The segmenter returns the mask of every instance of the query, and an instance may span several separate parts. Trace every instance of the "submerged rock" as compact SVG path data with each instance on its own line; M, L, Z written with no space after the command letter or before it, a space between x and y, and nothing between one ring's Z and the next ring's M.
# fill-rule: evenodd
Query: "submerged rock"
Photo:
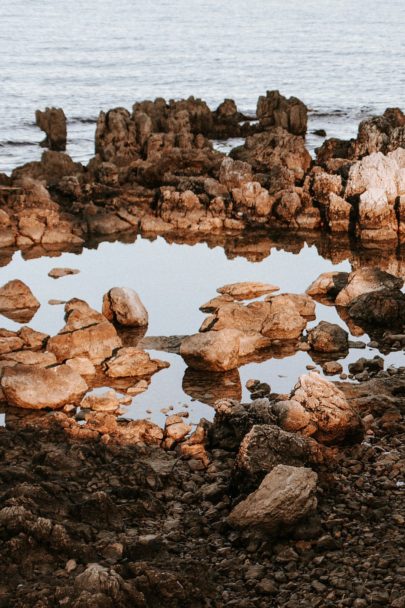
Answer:
M116 287L109 290L103 297L103 304L102 311L105 317L110 321L119 323L121 325L133 327L144 326L148 326L148 313L138 295L133 289Z
M7 367L1 380L1 385L8 403L13 406L28 409L61 409L65 404L78 403L88 388L86 383L81 376L67 365L61 365L49 368L43 368L18 364L13 367Z
M357 440L362 437L363 431L360 417L352 408L341 391L333 384L314 372L302 375L291 393L289 400L276 402L272 409L278 417L280 426L286 431L297 432L305 436L312 437L321 443L331 444Z
M292 526L315 512L317 501L315 496L317 480L317 474L310 469L279 464L266 476L258 489L235 507L228 518L229 523L237 527L258 529L273 534L284 528Z
M39 302L35 297L29 287L20 280L11 280L0 288L0 313L10 319L20 323L25 323L31 320L40 306Z

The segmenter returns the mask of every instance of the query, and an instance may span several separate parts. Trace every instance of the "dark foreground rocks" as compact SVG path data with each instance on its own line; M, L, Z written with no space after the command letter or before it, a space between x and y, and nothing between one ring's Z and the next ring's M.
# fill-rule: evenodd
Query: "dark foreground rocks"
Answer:
M118 444L104 439L105 431L72 425L67 414L40 412L28 416L9 409L6 416L6 426L0 429L0 547L2 562L0 606L18 608L64 606L68 608L157 607L293 607L298 606L333 607L404 606L403 524L405 520L402 476L404 464L404 371L379 377L360 385L339 385L353 408L362 416L367 429L367 439L318 457L318 464L281 466L291 481L278 487L283 493L300 487L292 480L310 475L312 485L303 484L303 509L298 508L298 517L308 511L300 526L281 526L275 535L273 526L257 526L258 520L239 527L229 514L241 513L247 493L233 483L238 447L219 447L218 442L228 424L223 417L207 427L207 465L193 459L186 461L180 452L147 445ZM265 403L254 411L256 425L266 418ZM247 414L238 413L234 423L243 422L248 432ZM298 503L293 501L288 505L292 514ZM275 465L273 478L281 465Z

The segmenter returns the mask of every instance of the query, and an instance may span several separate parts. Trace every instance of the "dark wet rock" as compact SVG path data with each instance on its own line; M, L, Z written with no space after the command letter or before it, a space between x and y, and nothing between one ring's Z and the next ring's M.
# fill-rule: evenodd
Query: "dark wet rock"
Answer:
M294 97L287 99L277 91L267 91L266 96L259 97L257 105L257 117L259 120L260 126L265 128L272 127L282 127L295 135L300 135L305 136L307 129L307 108L303 102Z
M349 364L348 368L350 373L355 374L361 373L366 369L371 372L375 372L375 373L384 369L384 360L381 356L376 356L371 359L367 359L363 357L357 360L356 362Z
M327 361L322 365L322 369L325 375L335 375L339 374L343 372L343 368L341 364L339 362L335 361Z
M348 312L350 316L356 323L369 328L374 326L387 327L391 329L398 328L402 328L405 324L405 295L398 289L379 289L381 290L365 293L353 299L349 305Z
M279 464L265 478L257 490L234 508L228 519L231 524L238 527L263 530L271 534L277 533L281 528L290 527L314 513L317 505L317 500L315 496L317 481L317 474L310 469L303 467L295 467Z
M254 425L242 440L235 463L237 475L246 483L246 479L261 481L262 477L273 470L276 465L283 464L294 466L304 466L309 461L311 449L309 441L298 434L286 432L274 425L260 424L262 425Z
M39 302L35 297L28 286L21 281L16 279L8 282L0 288L0 313L8 318L21 323L25 323L31 320L40 306Z
M39 128L46 133L46 138L40 145L56 151L64 151L66 147L67 134L66 117L62 108L47 108L43 111L37 110L35 114L36 123Z
M312 350L323 353L329 353L344 352L348 350L348 333L339 326L340 325L330 323L322 320L319 324L308 332L308 342Z
M249 403L243 403L230 399L223 399L216 402L214 406L216 412L213 426L210 430L213 442L215 446L221 446L225 449L233 449L238 448L242 439L251 429L255 425L274 425L276 421L276 416L273 412L269 399L264 398L262 399L256 399Z

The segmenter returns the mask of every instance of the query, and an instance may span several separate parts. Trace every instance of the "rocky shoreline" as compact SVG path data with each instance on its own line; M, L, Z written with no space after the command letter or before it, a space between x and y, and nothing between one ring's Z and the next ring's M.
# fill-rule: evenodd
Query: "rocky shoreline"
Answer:
M96 155L85 168L65 155L66 117L60 109L37 112L37 123L46 133L43 159L0 175L0 255L5 265L17 248L26 259L94 246L104 240L163 235L168 241L221 243L228 256L242 255L255 260L266 258L274 244L297 252L307 240L335 262L350 257L353 272L325 272L313 281L304 294L280 293L277 285L252 282L225 284L199 309L208 315L193 336L147 336L148 313L137 292L125 287L110 287L96 310L76 297L65 303L65 325L53 337L25 326L17 331L0 330L0 400L6 423L0 430L0 541L3 577L0 583L0 606L5 608L65 606L69 608L156 607L352 607L385 606L404 608L403 524L405 367L386 367L381 355L350 364L350 383L339 362L351 348L365 348L365 341L354 342L341 326L321 320L307 331L317 301L333 307L355 337L366 334L382 354L405 350L405 295L401 247L405 233L405 115L398 109L387 109L383 116L362 121L355 141L326 140L313 160L306 149L307 109L301 101L272 91L259 98L256 117L244 117L229 99L212 112L200 99L135 103L131 113L121 108L100 114L96 132ZM203 374L212 379L215 420L189 424L187 411L169 411L163 428L147 420L126 420L125 407L148 387L152 376L169 365L145 352L151 349L179 354L188 366L183 382L193 395L193 377ZM272 392L268 377L247 382L252 401L241 403L239 365L308 351L315 364L286 395ZM0 314L19 323L30 323L41 304L23 281L13 280L0 287ZM247 138L227 156L214 149L212 139ZM48 275L57 280L79 271L69 268L54 268ZM317 366L341 381L332 382L311 369Z

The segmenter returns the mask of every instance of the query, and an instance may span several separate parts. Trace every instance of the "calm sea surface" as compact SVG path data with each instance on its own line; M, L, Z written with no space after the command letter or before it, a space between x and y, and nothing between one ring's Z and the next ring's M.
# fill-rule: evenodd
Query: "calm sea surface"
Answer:
M100 110L120 106L131 107L134 101L162 96L172 98L194 95L204 98L213 108L225 97L233 97L241 110L254 111L257 97L268 89L278 89L285 94L300 97L313 111L311 127L324 127L330 136L353 136L360 118L392 106L405 107L405 3L401 0L260 0L103 0L0 0L0 171L9 171L18 164L38 158L42 151L36 145L44 136L34 125L34 110L52 105L63 107L69 119L69 151L76 160L87 160L93 153L94 122ZM315 136L308 141L311 148L320 142Z
M69 152L76 160L86 161L94 154L94 128L99 111L119 106L130 108L135 101L157 97L176 98L192 95L204 98L213 109L226 97L233 97L242 111L254 113L257 97L270 88L301 98L311 109L308 143L311 150L322 141L310 132L316 128L325 128L329 136L354 137L359 120L393 105L405 108L405 3L401 0L335 0L221 0L84 0L0 0L0 172L40 157L42 150L37 144L44 136L34 125L34 110L48 106L63 107L68 118ZM170 245L161 239L151 242L138 239L135 244L105 243L78 256L66 254L57 259L45 258L26 261L16 252L11 263L0 269L0 284L18 277L28 284L43 304L30 325L53 334L63 325L63 307L49 306L48 299L81 297L100 310L102 294L115 285L135 287L150 312L149 336L194 333L204 318L197 307L214 295L216 287L230 281L259 280L277 283L283 291L302 292L320 272L333 269L351 270L347 260L336 266L319 256L314 247L304 247L298 255L275 250L261 263L252 263L242 258L228 259L220 247ZM148 415L160 423L163 418L161 407L189 405L193 422L212 415L207 388L205 400L194 388L180 356L154 352L172 366L154 376L150 390L136 398L128 414L133 417ZM244 384L252 376L271 383L275 391L288 391L312 359L305 352L292 357L243 366L231 382ZM74 266L81 274L54 281L46 275L53 266ZM318 305L317 322L323 319L343 324L333 309ZM403 364L403 352L387 357L387 363ZM344 367L364 352L352 351L343 363ZM18 325L3 318L1 325L15 330Z

